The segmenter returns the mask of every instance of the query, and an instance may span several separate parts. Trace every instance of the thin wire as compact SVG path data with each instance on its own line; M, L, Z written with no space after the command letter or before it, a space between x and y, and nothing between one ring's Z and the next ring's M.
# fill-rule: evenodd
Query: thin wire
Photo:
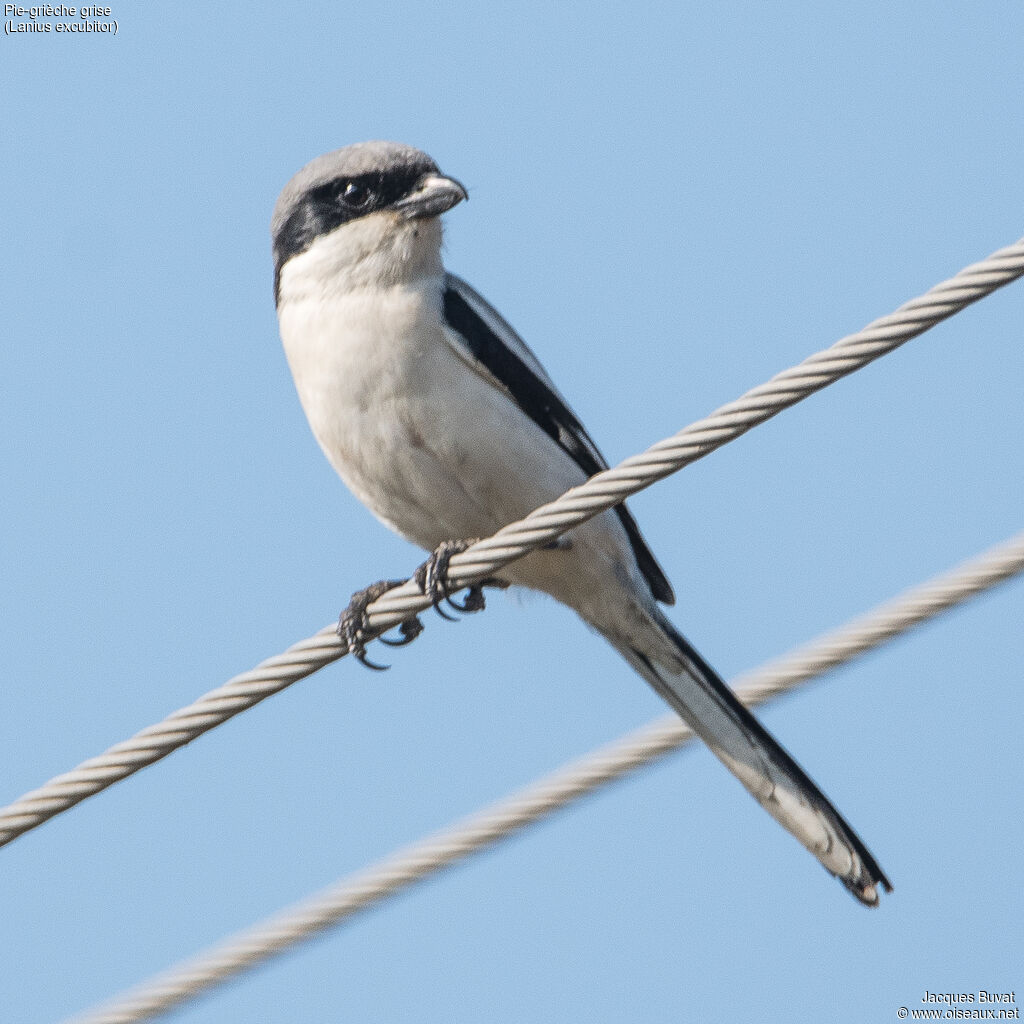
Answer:
M454 590L493 575L498 569L703 456L802 399L885 354L1024 273L1024 242L1023 238L931 289L924 295L778 375L674 436L606 471L451 559L449 574ZM13 802L0 810L0 846L188 743L196 737L347 653L330 626L199 698L195 702ZM368 606L370 628L378 635L430 605L413 579Z
M662 757L693 739L693 734L675 715L669 715L590 753L441 832L414 843L225 940L65 1024L132 1024L158 1015L312 937L454 863L509 836L606 783ZM914 588L784 656L735 679L739 698L747 705L759 705L903 633L917 625L1024 570L1024 532Z

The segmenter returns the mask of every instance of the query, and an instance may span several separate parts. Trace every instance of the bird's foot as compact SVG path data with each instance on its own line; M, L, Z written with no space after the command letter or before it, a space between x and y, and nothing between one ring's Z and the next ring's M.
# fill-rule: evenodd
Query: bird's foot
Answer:
M384 594L406 582L402 580L381 580L353 594L349 604L339 618L337 632L350 654L354 655L365 667L380 671L390 667L372 662L366 655L366 642L376 637L384 644L395 647L407 645L417 638L424 628L418 616L413 616L399 624L400 638L391 639L374 633L370 628L366 613L369 606ZM475 541L444 541L416 571L413 578L441 616L451 622L455 619L441 608L442 601L460 613L478 612L485 608L484 587L506 589L510 584L498 578L488 578L468 586L465 598L457 602L452 596L447 574L451 558L470 547Z
M448 576L448 567L452 558L477 542L473 540L451 540L442 542L416 571L414 577L424 595L430 599L434 608L442 618L454 622L454 617L446 613L442 606L442 601L458 612L469 613L480 611L485 608L484 586L506 589L509 584L496 578L485 579L469 586L464 600L458 602L452 597Z
M377 671L386 670L389 666L377 664L367 658L365 646L367 640L373 637L366 615L368 606L389 591L403 584L404 580L381 580L353 594L349 604L339 618L337 633L345 644L349 653L353 655L366 667ZM392 640L380 635L381 642L389 646L403 646L413 641L424 629L417 615L399 624L400 638Z

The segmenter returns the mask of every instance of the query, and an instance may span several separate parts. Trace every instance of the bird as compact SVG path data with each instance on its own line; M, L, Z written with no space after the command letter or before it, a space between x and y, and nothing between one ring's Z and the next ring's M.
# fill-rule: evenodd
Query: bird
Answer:
M386 526L431 554L416 578L440 609L448 558L474 538L485 537L608 467L597 446L530 348L482 295L443 266L441 216L469 197L466 188L418 148L387 140L351 144L312 159L287 182L276 201L271 222L275 305L286 358L312 432L331 465L355 496ZM729 769L756 800L862 903L874 907L891 884L864 843L814 782L744 705L659 607L674 603L673 589L624 503L575 528L557 542L503 567L490 584L542 591L570 608L617 651ZM368 602L397 581L383 581L355 594L338 627L352 652L364 657L362 614ZM468 611L483 605L479 586L461 606ZM412 639L421 627L410 620L399 643Z

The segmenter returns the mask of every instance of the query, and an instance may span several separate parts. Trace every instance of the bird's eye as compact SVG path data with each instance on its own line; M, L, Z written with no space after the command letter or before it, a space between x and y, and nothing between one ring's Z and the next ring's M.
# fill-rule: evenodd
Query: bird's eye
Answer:
M354 182L349 182L342 187L340 193L340 197L346 205L355 209L362 209L369 205L373 197L373 191L367 187Z

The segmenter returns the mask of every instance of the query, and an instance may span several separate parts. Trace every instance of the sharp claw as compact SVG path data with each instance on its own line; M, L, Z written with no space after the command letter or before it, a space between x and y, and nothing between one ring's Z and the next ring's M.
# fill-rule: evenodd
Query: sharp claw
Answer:
M345 644L349 654L353 655L364 667L377 671L387 670L390 666L377 664L367 657L362 631L363 612L359 612L359 619L351 613L351 606L342 614L337 631L339 636Z
M402 581L380 581L352 595L349 606L340 615L337 631L347 650L364 666L375 671L385 671L391 667L371 661L367 656L365 645L365 636L368 631L366 612L369 605L389 590L401 585ZM404 639L397 641L381 640L392 646L401 646L410 642L423 629L417 619L415 633L408 622L401 624L400 629Z
M438 546L428 559L417 571L415 578L425 596L429 597L436 612L443 618L449 621L457 621L454 617L446 613L442 606L443 602L456 612L467 613L478 611L484 609L484 600L482 590L483 582L469 587L466 598L461 602L452 597L447 576L449 563L452 557L470 547L471 541L447 541Z
M423 588L425 596L431 597L432 607L439 616L447 621L452 622L457 621L457 617L447 614L442 607L442 601L446 601L450 604L452 603L446 591L437 585L435 581L432 589Z
M464 613L471 613L483 610L485 609L485 598L481 584L477 584L468 588L466 597L460 602L450 596L446 596L447 603L458 611Z
M441 606L442 601L450 601L446 577L449 560L457 549L456 542L445 542L437 548L417 570L414 577L424 595L430 598L434 610L446 621L457 621L454 617L446 613Z
M391 665L384 665L373 662L366 655L365 650L359 651L353 650L350 646L350 652L354 654L358 661L366 668L376 671L386 671L390 669Z
M401 639L392 639L382 635L378 639L387 646L398 647L404 646L410 643L414 640L422 633L424 628L418 617L414 617L403 622L398 627L401 635Z

